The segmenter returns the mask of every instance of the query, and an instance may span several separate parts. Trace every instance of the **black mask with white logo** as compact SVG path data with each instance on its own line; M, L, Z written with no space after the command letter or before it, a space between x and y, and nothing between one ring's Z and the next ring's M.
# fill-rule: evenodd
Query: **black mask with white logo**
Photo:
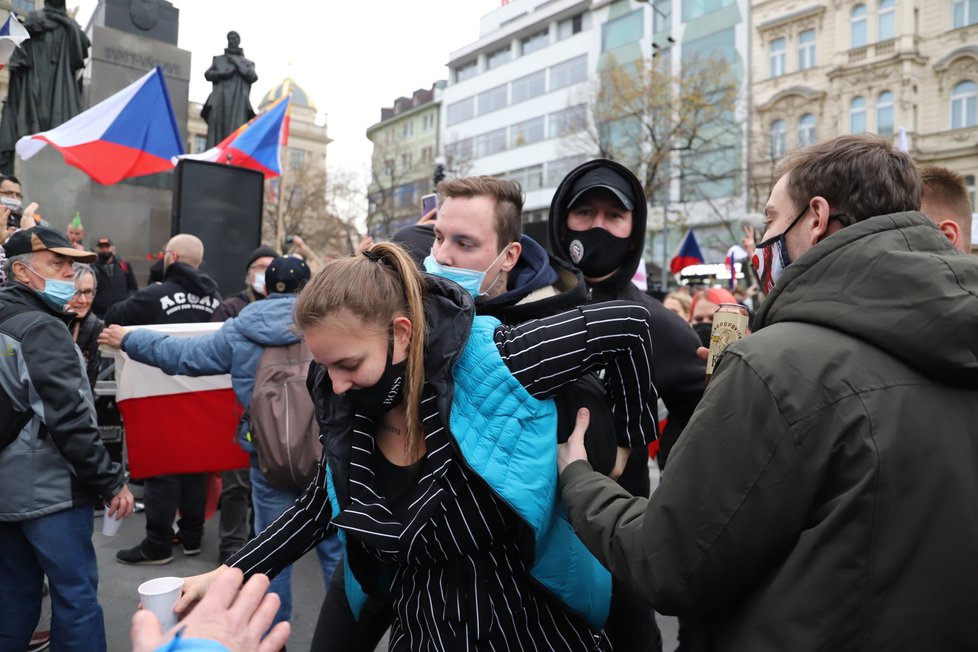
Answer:
M605 229L596 227L583 231L567 231L565 238L565 246L572 263L588 278L597 278L605 276L613 272L622 265L630 249L630 239L617 237Z
M693 330L695 331L701 342L702 346L709 348L711 339L712 323L708 322L699 322L692 325Z
M406 360L396 364L392 363L393 351L393 328L391 326L388 343L388 349L385 369L380 378L373 386L356 390L350 390L346 394L354 404L359 411L369 414L386 413L399 405L403 399L404 378L406 371Z

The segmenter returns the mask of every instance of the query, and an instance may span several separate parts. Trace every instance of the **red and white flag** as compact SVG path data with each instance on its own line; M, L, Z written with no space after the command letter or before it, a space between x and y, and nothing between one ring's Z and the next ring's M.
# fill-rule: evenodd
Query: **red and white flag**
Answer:
M249 465L248 455L234 442L242 407L233 393L229 374L197 377L167 375L157 368L134 361L123 352L112 349L102 349L116 355L116 398L124 423L130 471L133 479L168 474L208 472L243 468ZM217 331L222 323L196 323L129 327L144 328L177 336L195 336Z

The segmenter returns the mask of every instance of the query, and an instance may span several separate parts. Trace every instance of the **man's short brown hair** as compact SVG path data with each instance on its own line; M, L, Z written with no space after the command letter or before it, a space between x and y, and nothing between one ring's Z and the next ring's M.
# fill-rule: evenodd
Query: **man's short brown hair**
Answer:
M788 174L786 191L799 209L816 196L822 196L846 226L878 215L919 210L922 193L922 182L916 164L908 154L897 149L887 140L873 135L844 135L796 150L780 162L776 171L778 177Z
M923 184L923 190L928 202L938 204L947 209L947 213L959 226L971 228L972 210L964 178L959 174L945 167L926 165L921 165L919 169Z
M522 211L524 199L522 189L518 182L511 180L505 180L490 176L469 176L440 182L437 187L440 203L446 198L460 198L489 197L495 201L494 213L498 244L497 251L501 251L509 244L520 240L522 233Z

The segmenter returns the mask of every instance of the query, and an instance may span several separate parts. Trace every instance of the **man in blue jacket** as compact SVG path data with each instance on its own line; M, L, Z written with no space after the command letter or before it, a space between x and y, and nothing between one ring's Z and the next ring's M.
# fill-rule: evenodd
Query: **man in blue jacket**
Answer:
M300 340L292 329L293 313L297 293L310 277L310 270L300 258L280 257L274 259L264 273L268 298L247 305L237 316L224 322L220 330L207 335L190 338L174 338L161 333L142 330L128 332L121 326L109 326L100 337L100 343L123 349L134 360L158 367L168 374L196 376L231 373L233 391L246 410L251 403L255 377L260 358L266 347L290 346ZM240 432L239 442L251 455L252 500L255 512L255 529L259 533L291 505L302 491L272 486L261 472L255 450L247 439L248 428L246 422ZM316 548L327 585L343 549L336 537L332 535ZM288 620L291 612L290 567L273 578L270 590L280 596L282 602L275 622Z

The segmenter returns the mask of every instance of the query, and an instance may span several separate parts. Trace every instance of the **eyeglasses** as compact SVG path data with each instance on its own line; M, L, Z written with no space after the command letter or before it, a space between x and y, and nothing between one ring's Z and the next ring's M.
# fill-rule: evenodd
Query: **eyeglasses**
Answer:
M88 301L94 300L93 299L95 292L93 289L88 289L84 290L77 290L73 296L74 299L82 299Z
M0 191L0 196L21 199L23 198L21 191L11 190Z

